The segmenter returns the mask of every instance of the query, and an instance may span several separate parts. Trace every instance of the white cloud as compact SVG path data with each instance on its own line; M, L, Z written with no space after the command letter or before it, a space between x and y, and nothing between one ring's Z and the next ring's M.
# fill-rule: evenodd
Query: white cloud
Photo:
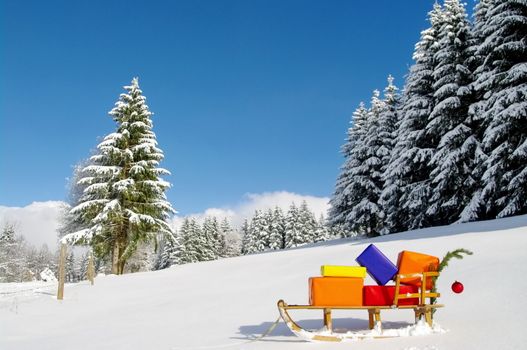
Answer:
M49 201L45 202L36 202L24 207L12 207L0 206L0 227L6 222L16 223L16 233L24 236L26 241L38 247L46 243L50 249L55 249L57 245L57 232L59 215L64 202L56 201ZM304 195L283 191L255 194L250 192L237 204L220 208L210 208L201 213L196 213L189 215L201 221L205 216L215 216L219 218L228 218L234 225L240 226L245 218L251 218L255 210L265 210L277 206L286 212L293 202L299 205L305 200L312 211L318 216L322 214L325 216L329 207L329 198ZM173 225L179 227L183 218L176 215L172 220Z
M193 217L200 221L207 216L215 216L219 218L228 218L234 225L238 226L242 224L245 218L251 218L255 210L265 210L279 206L285 213L293 202L299 205L304 201L306 201L310 209L314 212L317 217L321 215L326 216L329 205L329 198L325 197L320 197L298 194L285 191L277 191L275 192L268 192L257 194L252 193L246 194L244 199L239 203L233 206L228 206L221 208L210 208L201 213L190 214L189 216ZM183 218L176 215L173 219L174 227L179 227Z
M61 209L61 206L66 203L58 201L49 201L45 202L34 202L27 206L23 207L12 207L0 206L0 229L7 222L15 224L16 233L24 236L26 241L38 247L46 243L51 250L55 249L57 245L57 236L58 220Z

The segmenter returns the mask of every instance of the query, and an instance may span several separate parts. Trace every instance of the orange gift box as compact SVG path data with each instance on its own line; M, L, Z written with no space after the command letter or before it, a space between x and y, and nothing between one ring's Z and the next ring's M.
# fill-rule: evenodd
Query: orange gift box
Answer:
M439 258L424 254L408 251L402 251L399 255L397 265L399 270L398 273L403 274L420 273L424 272L437 271L439 266ZM417 277L412 278L406 278L399 280L403 284L421 286L421 278ZM433 284L432 278L428 278L426 284L426 289L429 290L432 288Z
M364 282L364 278L342 277L313 277L309 279L309 289L310 305L315 306L362 306L362 302L363 298L362 294L362 290Z

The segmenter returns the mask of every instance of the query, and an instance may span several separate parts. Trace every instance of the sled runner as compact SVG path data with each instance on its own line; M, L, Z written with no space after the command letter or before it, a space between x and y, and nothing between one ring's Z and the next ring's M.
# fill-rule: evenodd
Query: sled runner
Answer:
M416 323L419 319L424 319L429 326L432 327L432 313L435 308L439 308L445 306L440 304L432 304L431 301L427 303L427 298L438 298L441 294L426 290L427 283L427 279L439 276L439 272L425 272L417 274L397 274L395 280L396 280L394 297L392 305L368 305L358 306L334 305L330 306L310 305L289 305L282 300L278 300L278 308L281 316L288 327L294 334L303 339L311 341L324 341L339 342L347 339L384 338L396 337L398 335L383 335L382 331L381 314L381 310L414 310ZM375 328L376 332L355 332L339 333L333 331L331 314L333 310L367 310L369 318L369 327L371 331ZM291 317L289 313L290 310L323 310L323 315L324 329L317 331L313 331L307 330L298 325ZM421 281L420 285L426 288L421 287L417 293L408 293L400 294L401 285L400 280L410 278L419 278ZM417 305L400 305L401 301L407 299L419 300Z

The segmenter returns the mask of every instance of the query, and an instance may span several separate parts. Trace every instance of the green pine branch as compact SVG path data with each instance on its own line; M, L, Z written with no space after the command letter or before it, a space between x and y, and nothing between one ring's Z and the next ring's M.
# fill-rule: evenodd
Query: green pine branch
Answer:
M437 271L439 272L443 271L443 269L447 267L450 261L454 258L459 259L463 259L465 254L466 255L473 255L473 252L463 248L460 248L453 251L448 252L443 258L440 263ZM437 280L439 276L433 278L433 286L431 292L434 293L437 291ZM435 304L437 300L437 298L431 298L431 304ZM436 309L433 309L433 313L435 313Z

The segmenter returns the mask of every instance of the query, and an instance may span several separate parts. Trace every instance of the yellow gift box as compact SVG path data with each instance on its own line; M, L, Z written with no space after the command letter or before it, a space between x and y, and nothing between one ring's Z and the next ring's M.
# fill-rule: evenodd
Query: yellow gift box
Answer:
M325 277L348 277L365 278L366 274L366 268L358 266L342 266L326 265L322 265L321 268L321 275Z

